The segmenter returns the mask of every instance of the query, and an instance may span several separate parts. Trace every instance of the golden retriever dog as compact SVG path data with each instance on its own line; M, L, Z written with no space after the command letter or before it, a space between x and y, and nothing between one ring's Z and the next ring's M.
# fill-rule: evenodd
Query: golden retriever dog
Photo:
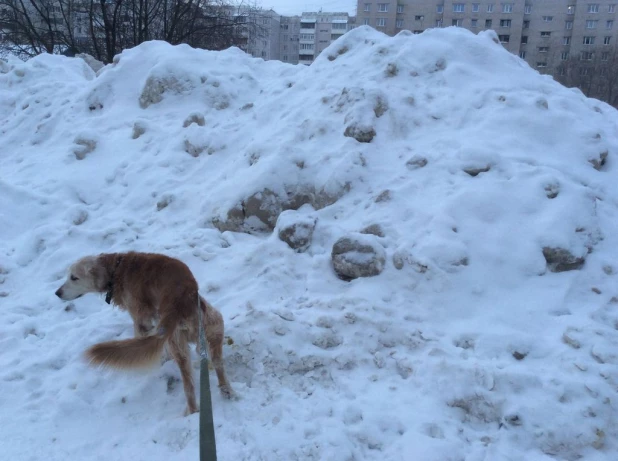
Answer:
M129 252L85 257L71 264L66 282L54 293L63 300L73 300L87 293L106 293L106 301L128 311L134 322L134 338L100 343L93 346L85 352L91 363L123 369L150 366L158 363L166 345L180 369L187 402L186 415L199 411L196 401L192 374L189 342L197 343L197 349L199 354L198 304L201 312L210 353L210 358L217 375L220 390L225 397L231 398L233 393L225 373L222 360L222 351L224 336L224 322L221 314L198 294L198 285L188 266L179 260L160 254Z

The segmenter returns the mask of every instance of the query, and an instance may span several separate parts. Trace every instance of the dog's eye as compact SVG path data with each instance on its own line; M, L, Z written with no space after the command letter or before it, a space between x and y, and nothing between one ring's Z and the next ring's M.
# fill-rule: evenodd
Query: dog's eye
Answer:
M78 279L79 278L73 275L71 275L70 278L71 281L77 281Z

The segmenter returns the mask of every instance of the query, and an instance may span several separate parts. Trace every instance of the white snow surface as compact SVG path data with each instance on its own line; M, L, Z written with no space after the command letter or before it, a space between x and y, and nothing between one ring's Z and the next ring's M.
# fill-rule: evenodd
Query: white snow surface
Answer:
M309 68L253 59L236 49L213 53L154 41L124 52L95 75L83 60L42 55L25 62L11 61L0 68L0 445L3 460L198 460L198 414L183 418L185 402L177 366L172 360L147 373L111 371L87 366L81 354L95 342L132 336L130 316L105 304L101 296L88 295L68 305L53 296L72 261L84 255L132 250L160 252L182 259L192 268L205 297L223 313L233 345L224 346L225 367L239 400L223 400L210 373L219 460L416 460L615 460L618 449L618 113L608 105L563 87L504 50L492 31L475 35L457 27L388 36L362 26L333 43ZM278 194L306 183L341 197L333 204L316 211L307 204L295 213L301 221L318 218L311 245L305 253L294 252L272 232L220 232L211 223L242 199L267 188ZM339 281L330 264L333 242L373 224L382 225L386 267L379 276ZM542 248L560 247L587 259L581 270L549 272ZM370 144L343 135L347 126L354 124L376 130ZM169 90L142 96L147 80L159 82ZM591 162L607 152L606 164L596 170ZM490 167L474 177L464 169ZM191 115L205 123L182 124ZM203 149L189 156L187 145Z

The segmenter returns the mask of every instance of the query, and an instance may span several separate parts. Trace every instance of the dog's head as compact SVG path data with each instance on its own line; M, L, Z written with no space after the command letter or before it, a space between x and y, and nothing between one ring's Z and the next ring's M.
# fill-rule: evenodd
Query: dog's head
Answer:
M100 293L106 290L104 278L104 271L97 257L93 256L88 256L77 261L70 266L67 278L64 284L54 293L63 300L73 300L78 298L87 293Z

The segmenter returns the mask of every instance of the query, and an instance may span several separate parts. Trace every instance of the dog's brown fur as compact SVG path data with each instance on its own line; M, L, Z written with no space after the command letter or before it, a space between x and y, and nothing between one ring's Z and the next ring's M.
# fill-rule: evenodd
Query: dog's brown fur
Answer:
M222 351L224 336L224 322L220 313L198 294L198 285L189 268L180 260L159 254L130 252L126 253L103 254L80 259L71 266L68 280L55 292L61 299L70 300L90 292L107 293L107 300L129 312L134 322L135 338L97 344L86 350L86 356L92 363L119 368L134 368L154 365L159 360L166 345L180 369L187 401L186 415L197 411L188 342L197 343L199 353L198 304L201 311L212 363L216 371L220 389L224 396L231 397L233 392L227 380L222 361Z

